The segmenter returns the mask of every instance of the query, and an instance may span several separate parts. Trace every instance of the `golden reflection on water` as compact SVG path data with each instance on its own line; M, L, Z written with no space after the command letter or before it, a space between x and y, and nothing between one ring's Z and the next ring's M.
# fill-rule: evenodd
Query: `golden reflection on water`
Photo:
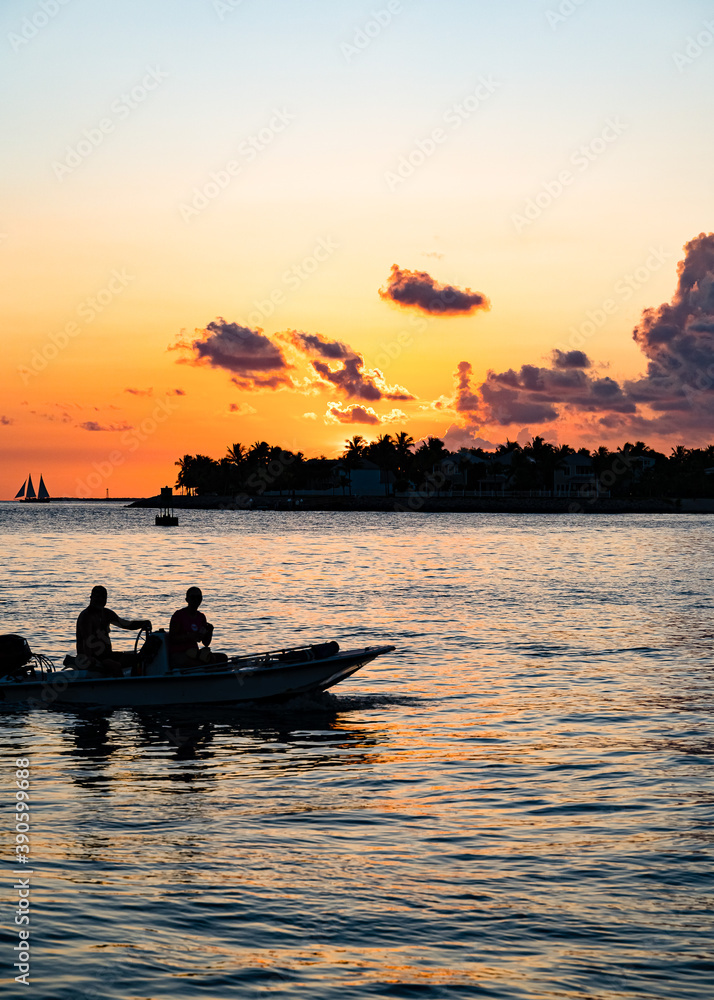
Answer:
M392 641L399 648L320 700L280 709L78 715L71 712L7 713L0 738L7 756L31 755L38 978L63 1000L102 988L107 997L291 996L420 995L428 1000L473 995L526 998L709 998L698 962L714 938L711 915L712 796L707 782L712 753L711 575L706 563L714 519L645 518L329 517L290 515L235 518L189 517L174 536L157 535L140 512L123 512L110 531L107 510L87 513L82 524L62 528L60 509L44 535L7 531L5 618L37 648L64 655L90 583L107 582L115 609L165 621L189 582L203 585L209 615L228 651L335 637L344 645ZM37 557L28 564L30 537Z

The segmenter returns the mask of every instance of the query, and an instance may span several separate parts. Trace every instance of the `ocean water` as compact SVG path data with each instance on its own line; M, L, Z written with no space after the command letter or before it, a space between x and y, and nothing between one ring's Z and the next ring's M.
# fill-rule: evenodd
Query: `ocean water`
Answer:
M154 528L152 512L113 505L55 504L44 507L0 506L4 569L0 631L25 634L34 649L60 659L73 647L74 621L95 582L108 586L110 608L164 625L192 583L204 589L204 610L216 629L213 647L230 653L335 638L344 646L393 642L397 648L324 696L267 709L86 713L5 709L2 720L4 907L1 994L69 1000L178 1000L240 998L450 998L708 1000L714 995L714 782L714 517L681 515L565 516L271 512L181 512L179 528ZM14 982L14 831L15 759L30 760L31 858L31 988ZM130 649L133 634L114 644Z

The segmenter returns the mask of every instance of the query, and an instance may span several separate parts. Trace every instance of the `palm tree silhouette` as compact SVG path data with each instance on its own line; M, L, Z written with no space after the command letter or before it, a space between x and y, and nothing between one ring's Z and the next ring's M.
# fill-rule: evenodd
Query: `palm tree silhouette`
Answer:
M389 434L379 435L376 441L369 447L370 455L379 467L384 477L385 491L385 495L389 496L389 486L390 488L389 475L395 464L396 454L394 442Z
M245 460L247 456L246 448L240 443L234 443L228 447L226 458L236 466L240 466Z
M265 441L258 441L251 446L248 452L248 458L253 465L266 467L269 463L271 458L271 446Z
M364 451L366 446L366 440L360 435L356 435L349 439L345 442L346 448L342 456L342 462L348 474L348 484L350 497L352 494L352 470L360 468Z
M397 434L394 444L397 462L397 469L398 473L401 478L407 478L413 458L412 450L415 443L413 438L407 432L403 431Z

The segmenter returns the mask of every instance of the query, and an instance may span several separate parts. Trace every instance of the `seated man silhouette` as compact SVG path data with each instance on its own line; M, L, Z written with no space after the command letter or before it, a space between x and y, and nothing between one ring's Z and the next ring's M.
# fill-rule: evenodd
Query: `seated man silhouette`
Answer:
M203 663L227 662L226 654L213 653L209 647L213 634L213 625L208 622L204 614L198 610L203 598L201 590L197 587L190 587L186 593L186 607L177 610L171 617L168 638L168 646L170 665L179 669ZM203 648L199 648L200 641Z
M91 593L89 606L82 611L78 617L76 625L77 656L75 662L77 667L94 671L107 676L118 677L123 676L124 667L133 665L136 658L132 653L113 652L109 631L111 625L128 630L146 629L151 632L151 622L147 620L126 620L119 617L113 610L106 608L107 590L102 586L95 586Z

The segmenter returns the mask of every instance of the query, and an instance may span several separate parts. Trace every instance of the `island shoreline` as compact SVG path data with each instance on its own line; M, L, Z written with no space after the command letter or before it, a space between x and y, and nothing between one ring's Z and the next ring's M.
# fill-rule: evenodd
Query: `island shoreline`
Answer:
M714 498L607 498L593 499L573 497L443 497L412 494L385 497L316 495L306 496L259 496L251 498L226 496L173 496L172 505L176 511L189 510L251 512L259 510L347 512L482 513L565 514L584 513L606 514L639 513L663 514L672 513L686 513L699 514L714 513ZM134 501L127 506L134 508L160 508L164 503L159 495Z

